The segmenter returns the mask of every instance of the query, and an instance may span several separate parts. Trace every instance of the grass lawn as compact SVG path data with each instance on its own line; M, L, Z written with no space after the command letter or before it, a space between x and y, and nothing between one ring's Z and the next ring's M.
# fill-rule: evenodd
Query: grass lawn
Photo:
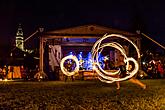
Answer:
M148 85L146 90L142 89L138 86L127 81L121 82L121 89L117 92L115 83L109 84L103 83L99 81L76 81L72 82L70 81L66 82L58 81L34 82L16 82L10 81L6 82L2 81L0 83L0 109L9 110L7 109L26 110L136 110L145 110L143 109L150 110L165 110L165 79L156 79L152 80L140 80Z

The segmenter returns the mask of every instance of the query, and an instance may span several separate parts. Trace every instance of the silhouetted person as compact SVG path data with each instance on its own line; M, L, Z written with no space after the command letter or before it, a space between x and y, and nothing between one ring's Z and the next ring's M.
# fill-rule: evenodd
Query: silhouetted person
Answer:
M125 61L124 63L124 56L122 55L120 55L118 65L117 65L120 69L121 72L119 76L117 77L121 78L119 77L124 77L129 74L125 74L127 73ZM131 78L127 80L129 80L129 81L140 86L141 88L146 89L146 85L144 84L134 77ZM119 81L116 82L117 86L118 91L120 89L120 85ZM129 64L129 70L133 69L132 68L131 64L130 66Z
M72 62L68 60L66 66L66 68L68 72L72 72L72 70L73 62ZM66 82L69 76L65 75L65 82ZM70 76L73 82L74 80L73 76L74 75Z

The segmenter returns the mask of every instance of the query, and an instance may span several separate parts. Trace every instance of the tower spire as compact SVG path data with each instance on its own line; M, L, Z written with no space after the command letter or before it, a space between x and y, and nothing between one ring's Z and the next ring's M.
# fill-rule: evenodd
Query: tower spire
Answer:
M22 50L23 52L24 50L24 40L23 33L22 26L19 22L19 24L16 34L16 47Z

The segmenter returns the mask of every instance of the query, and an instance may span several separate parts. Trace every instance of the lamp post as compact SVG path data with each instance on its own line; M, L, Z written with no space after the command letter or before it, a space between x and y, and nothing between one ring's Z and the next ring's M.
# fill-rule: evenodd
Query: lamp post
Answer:
M40 54L39 61L39 72L35 74L34 78L38 79L40 81L42 79L46 78L47 76L44 71L43 68L44 65L43 62L44 64L43 59L43 53L44 53L43 49L44 51L43 46L44 40L42 36L42 32L44 31L44 28L39 28L39 35L40 41L39 54Z
M44 54L43 49L43 40L42 33L44 29L43 28L39 28L39 33L40 31L39 37L40 41L39 45L40 45L39 49L39 53L40 57L38 58L40 58L39 63L39 68L40 74L44 73L43 68L43 52Z

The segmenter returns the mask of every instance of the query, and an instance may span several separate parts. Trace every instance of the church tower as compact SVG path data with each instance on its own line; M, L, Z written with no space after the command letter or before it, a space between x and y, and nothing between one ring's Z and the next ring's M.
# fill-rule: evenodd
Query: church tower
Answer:
M21 25L22 24L19 24L16 35L16 47L22 50L23 52L24 50L24 42L23 31Z

